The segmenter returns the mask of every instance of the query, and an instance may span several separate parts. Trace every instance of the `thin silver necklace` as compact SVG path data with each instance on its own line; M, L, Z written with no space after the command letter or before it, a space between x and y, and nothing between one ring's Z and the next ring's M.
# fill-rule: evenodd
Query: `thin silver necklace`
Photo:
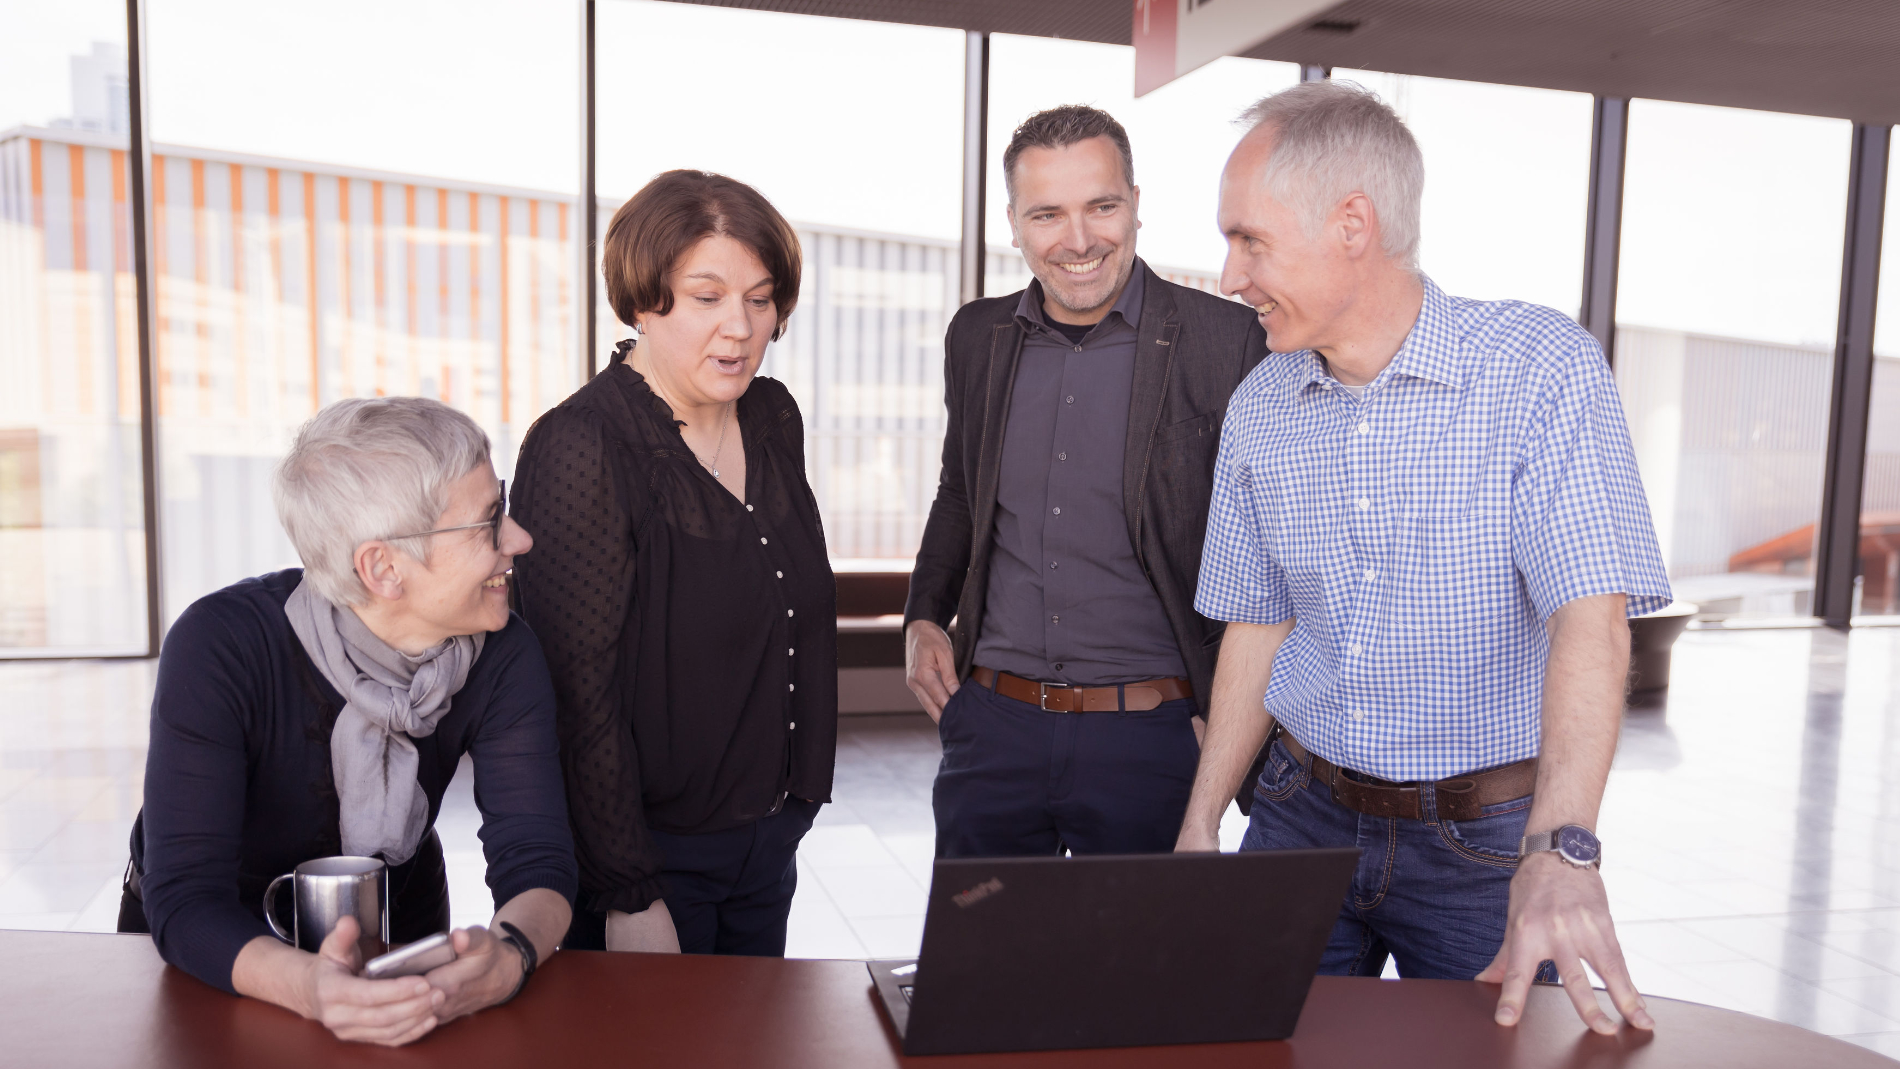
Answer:
M721 474L718 467L719 458L723 450L723 446L730 420L733 402L729 402L722 417L721 430L712 461L709 463L694 451L694 456L704 467L708 468L715 479L719 478Z

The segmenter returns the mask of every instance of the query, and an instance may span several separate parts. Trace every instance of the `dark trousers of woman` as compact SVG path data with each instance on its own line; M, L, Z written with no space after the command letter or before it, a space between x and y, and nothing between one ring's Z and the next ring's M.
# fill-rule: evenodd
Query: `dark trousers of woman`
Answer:
M787 921L797 882L795 861L797 846L810 827L821 804L788 797L778 813L741 827L702 834L650 833L664 858L664 899L684 953L783 957L787 935ZM577 910L563 946L576 949L605 949L605 914Z

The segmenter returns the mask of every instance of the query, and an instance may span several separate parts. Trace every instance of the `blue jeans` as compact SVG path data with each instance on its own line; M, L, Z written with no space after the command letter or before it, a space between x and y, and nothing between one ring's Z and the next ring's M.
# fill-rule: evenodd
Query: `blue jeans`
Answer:
M1247 850L1356 846L1364 851L1318 969L1325 975L1380 976L1389 956L1396 958L1399 973L1406 978L1471 979L1492 961L1503 941L1511 882L1532 799L1528 796L1486 807L1477 820L1455 821L1437 819L1436 799L1430 785L1420 785L1424 820L1372 817L1343 807L1276 739L1256 787L1250 825L1240 849ZM1539 979L1553 971L1547 962Z
M1168 852L1174 849L1200 752L1190 719L1198 709L1192 698L1165 702L1151 710L1056 713L998 694L971 678L950 698L939 723L943 759L933 789L937 857L1057 856L1064 848L1078 855Z

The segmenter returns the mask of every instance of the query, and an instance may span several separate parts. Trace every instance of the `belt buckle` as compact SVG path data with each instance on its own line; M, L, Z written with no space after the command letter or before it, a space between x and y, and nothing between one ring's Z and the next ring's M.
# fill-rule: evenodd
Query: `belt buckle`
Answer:
M1039 706L1042 711L1051 711L1047 705L1047 699L1050 689L1074 690L1073 685L1065 684L1052 684L1039 681ZM1072 712L1076 710L1068 710Z

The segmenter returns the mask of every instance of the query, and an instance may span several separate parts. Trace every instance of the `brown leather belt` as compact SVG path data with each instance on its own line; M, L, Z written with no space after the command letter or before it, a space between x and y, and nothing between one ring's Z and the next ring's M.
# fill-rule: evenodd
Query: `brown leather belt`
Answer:
M1276 722L1269 744L1275 737L1314 779L1326 784L1336 802L1352 810L1374 816L1425 820L1419 783L1397 783L1357 774L1347 775L1346 770L1309 751ZM1522 798L1534 792L1537 758L1530 759L1440 780L1433 784L1438 819L1457 821L1473 820L1482 816L1485 807Z
M1194 697L1190 681L1176 676L1111 686L1086 687L1037 682L977 665L970 676L974 681L1004 696L1033 705L1049 712L1148 711L1167 701Z

